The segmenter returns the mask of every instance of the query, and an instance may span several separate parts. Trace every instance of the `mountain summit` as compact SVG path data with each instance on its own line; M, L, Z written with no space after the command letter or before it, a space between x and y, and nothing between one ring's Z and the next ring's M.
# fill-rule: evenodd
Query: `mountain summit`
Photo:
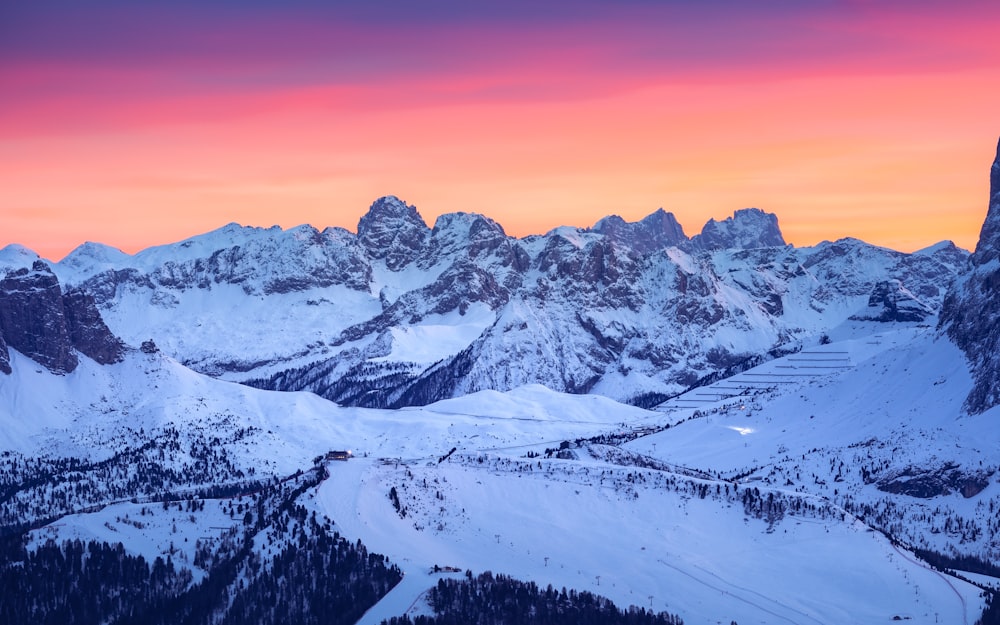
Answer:
M616 215L603 218L594 225L592 231L605 235L611 240L616 243L628 246L642 253L647 253L657 250L678 245L687 239L682 227L677 221L674 215L661 208L637 222L628 222Z
M997 154L990 171L990 185L988 210L973 257L973 263L978 266L984 265L1000 257L1000 142L998 142Z
M778 226L777 216L757 208L748 208L736 211L734 215L721 222L711 219L706 224L700 234L691 239L696 246L706 250L731 249L747 249L784 246L785 242Z
M417 255L424 247L430 234L429 228L414 206L407 204L394 196L386 196L376 200L365 215L361 217L358 226L358 238L371 258L384 259L388 269L397 271L415 260Z
M994 406L1000 405L1000 143L991 168L989 206L976 249L971 258L972 271L956 282L955 286L946 298L941 315L941 325L947 328L947 334L965 352L973 371L975 384L966 401L965 408L972 413L980 413Z

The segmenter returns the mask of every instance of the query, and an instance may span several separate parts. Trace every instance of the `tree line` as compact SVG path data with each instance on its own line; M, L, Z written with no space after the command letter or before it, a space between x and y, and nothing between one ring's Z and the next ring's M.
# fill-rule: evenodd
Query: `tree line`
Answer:
M267 486L250 496L249 515L224 540L204 544L212 553L200 553L195 560L210 565L205 576L195 583L191 569L177 566L168 555L150 562L141 555L131 554L119 543L74 540L28 548L25 534L0 539L0 623L11 625L265 625L272 624L313 625L351 625L402 579L401 571L382 555L370 553L360 541L350 542L333 530L332 524L294 501L326 476L321 466L296 478ZM265 558L263 544L272 555ZM195 514L200 506L190 506Z
M658 613L634 606L622 610L606 598L586 591L556 590L550 585L543 589L533 582L520 581L504 575L495 575L488 571L474 577L470 571L463 580L441 578L429 594L429 602L434 612L433 616L400 616L383 621L381 625L508 625L514 623L521 625L681 625L682 621L678 616L663 612Z

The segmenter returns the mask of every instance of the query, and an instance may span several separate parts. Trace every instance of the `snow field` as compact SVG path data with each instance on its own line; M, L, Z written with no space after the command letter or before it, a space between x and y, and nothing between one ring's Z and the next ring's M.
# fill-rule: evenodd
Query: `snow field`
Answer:
M140 444L139 434L174 426L193 436L217 435L240 466L268 475L287 476L330 449L353 449L355 460L329 463L331 476L319 488L312 505L335 521L340 533L388 556L407 573L406 584L370 613L372 619L399 609L424 609L418 597L438 579L427 572L435 565L508 574L518 578L601 593L624 607L633 604L680 614L687 622L792 623L885 623L897 615L914 623L971 623L983 608L976 588L933 572L848 516L846 520L787 514L775 523L747 517L740 501L665 488L665 480L692 481L661 471L614 465L573 448L579 460L528 459L522 456L580 438L669 422L679 425L625 444L625 450L727 477L751 467L740 487L837 505L845 492L862 502L887 496L860 482L858 464L877 461L894 465L956 460L964 464L996 463L997 435L989 414L955 419L970 383L960 353L950 344L912 327L871 341L846 334L823 350L848 352L850 367L748 397L705 403L707 416L685 421L695 410L685 407L666 414L624 406L602 397L562 395L536 385L504 393L486 391L428 406L394 411L341 408L308 393L271 393L203 377L160 355L131 354L123 363L104 368L84 358L74 373L56 377L12 351L14 375L0 377L5 449L25 453L103 457L122 446ZM100 536L152 559L184 544L212 534L212 514L194 523L151 503L141 529L131 522L143 504L116 504L96 513L67 516L35 536ZM933 506L983 516L982 502L1000 497L1000 486L993 482L973 500L954 493L925 502L899 499L911 515ZM388 497L393 487L407 513L401 518ZM833 481L839 461L846 462L844 482ZM937 545L957 544L958 538L940 533ZM913 530L926 533L927 521L913 521ZM794 357L754 369L764 373ZM250 430L244 438L227 439L237 429ZM458 450L448 461L437 464L453 447ZM225 514L217 527L233 523Z
M948 580L898 555L883 537L851 522L786 517L768 534L766 521L745 518L741 507L636 484L631 494L602 483L595 471L580 471L572 461L541 461L543 466L555 462L565 465L551 474L506 472L494 456L480 468L477 462L434 465L388 465L367 459L332 468L332 477L320 487L316 503L346 535L357 536L371 548L402 564L409 574L427 573L435 564L479 571L488 570L559 587L584 589L607 596L622 606L637 605L679 613L687 622L798 623L888 622L897 614L917 623L933 623L936 613L947 622L964 622L965 602L978 605L977 589ZM408 512L402 519L394 510L387 493L394 486ZM426 587L412 587L413 599L436 582L428 577Z
M392 327L390 331L392 338L392 346L390 355L370 359L371 362L409 362L428 365L460 352L480 336L485 329L495 322L497 316L484 304L477 302L470 306L464 315L460 315L457 310L443 315L438 314L426 316L419 324Z
M287 294L247 295L239 285L214 284L211 289L195 288L165 292L162 298L152 302L150 291L125 288L112 307L100 311L110 328L129 345L137 347L145 340L155 337L157 346L166 353L191 364L196 368L220 362L244 363L258 367L270 361L282 361L285 367L309 351L312 360L328 357L338 349L325 346L339 337L341 331L351 325L365 320L382 310L376 297L340 285ZM249 337L246 328L261 328ZM179 316L187 321L181 327L176 322ZM262 375L267 369L259 369L254 375Z

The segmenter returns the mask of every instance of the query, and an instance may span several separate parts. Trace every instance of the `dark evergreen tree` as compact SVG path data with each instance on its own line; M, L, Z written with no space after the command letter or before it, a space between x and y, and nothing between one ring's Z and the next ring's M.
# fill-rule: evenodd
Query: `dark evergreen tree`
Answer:
M535 583L518 581L506 576L486 572L476 577L470 574L463 580L443 579L430 591L429 600L435 616L397 617L384 621L381 625L465 625L471 623L485 625L681 625L681 618L664 612L657 613L633 606L623 611L606 598L584 591L566 590L556 591L551 585L541 590Z

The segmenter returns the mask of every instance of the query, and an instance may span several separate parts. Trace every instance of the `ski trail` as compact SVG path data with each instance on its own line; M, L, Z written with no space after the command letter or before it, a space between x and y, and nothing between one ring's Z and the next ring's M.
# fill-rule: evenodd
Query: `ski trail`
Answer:
M768 608L728 590L715 585L696 576L689 571L658 558L657 561L702 585L725 594L762 612L785 621L794 625L802 625L802 622ZM766 601L770 602L779 608L786 610L820 625L827 625L810 615L757 592L740 587L725 580L717 575L698 566L692 565L699 570L715 578L727 586L745 592L751 593Z
M417 572L404 572L402 580L365 613L356 625L379 625L382 621L401 616L409 612L433 584L428 575Z
M954 585L949 578L949 576L929 566L924 562L913 557L906 551L898 546L894 543L890 542L891 546L902 558L911 563L932 572L942 579L957 596L962 606L963 611L962 618L963 625L968 625L968 608L967 603L964 597Z

